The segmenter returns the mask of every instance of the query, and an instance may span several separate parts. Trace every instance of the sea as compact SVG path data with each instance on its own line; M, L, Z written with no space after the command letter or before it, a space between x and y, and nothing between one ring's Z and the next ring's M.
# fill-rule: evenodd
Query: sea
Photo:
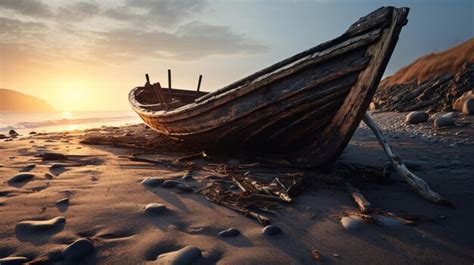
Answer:
M74 111L72 112L0 112L0 134L6 134L12 129L21 134L26 134L33 131L38 133L43 132L54 132L65 131L82 130L90 128L97 128L103 126L120 126L141 123L141 120L137 114L131 111Z

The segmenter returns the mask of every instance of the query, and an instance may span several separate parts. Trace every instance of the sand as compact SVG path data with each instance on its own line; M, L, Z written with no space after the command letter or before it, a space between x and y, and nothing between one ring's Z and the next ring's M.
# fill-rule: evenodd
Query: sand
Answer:
M132 148L80 144L88 132L67 132L20 136L10 141L0 140L0 258L25 257L30 261L61 264L76 261L82 264L186 264L306 264L472 264L474 260L474 219L473 136L473 118L467 117L454 127L433 130L431 123L409 126L403 125L404 115L390 113L373 115L385 130L393 146L434 189L456 204L456 210L432 204L420 198L394 173L389 182L354 182L374 207L414 219L416 226L401 225L390 218L380 217L378 224L368 224L349 214L358 210L352 199L344 189L329 185L307 188L289 204L283 204L266 214L277 228L267 228L265 235L261 224L236 212L210 202L194 192L213 179L208 177L217 174L202 167L192 169L192 178L187 170L168 163L163 164L132 161L126 157L138 151ZM361 126L339 161L383 167L388 161L375 139L365 127ZM99 134L130 135L138 126L114 128L99 128L93 132ZM162 154L153 154L147 149L143 154L155 159L176 158L179 154L168 150ZM7 181L29 165L35 165L26 173L34 176L22 178L21 183ZM46 160L36 155L51 152L67 155L67 159ZM225 158L234 164L239 157ZM230 231L231 236L222 236L221 231ZM213 164L214 160L204 160L204 164ZM282 173L274 169L275 176Z

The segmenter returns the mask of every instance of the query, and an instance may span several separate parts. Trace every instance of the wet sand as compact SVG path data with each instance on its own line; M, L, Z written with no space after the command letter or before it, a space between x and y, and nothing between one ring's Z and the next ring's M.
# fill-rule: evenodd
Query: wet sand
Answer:
M189 172L186 167L175 166L171 163L149 163L129 160L128 155L139 152L141 156L168 161L196 151L174 152L171 148L153 153L149 150L120 146L83 144L82 140L103 135L111 135L131 139L147 130L141 125L114 128L107 127L86 131L25 135L9 140L0 140L0 259L8 257L24 257L29 261L57 264L78 261L83 264L166 264L171 261L182 264L471 264L474 260L474 217L473 140L474 133L472 117L459 118L456 127L433 129L431 123L409 126L402 124L403 114L379 113L374 118L386 132L391 143L417 174L422 177L437 191L455 204L456 210L429 203L411 191L406 183L393 172L388 182L360 181L355 184L375 207L415 220L415 226L402 225L392 220L371 224L349 220L352 224L345 229L340 219L357 210L355 203L345 190L331 185L310 186L298 195L291 204L283 204L267 213L273 224L281 229L280 233L262 233L263 226L253 219L208 201L201 194L150 182L146 186L141 181L151 177L178 180L195 191L209 183L210 171L206 164L218 163L211 159L199 161L199 167L193 167L191 180L180 179ZM374 137L365 126L361 126L339 161L382 168L388 161ZM66 154L68 159L51 160L36 156L46 152ZM149 147L158 148L164 142L156 141L145 143ZM224 236L219 233L232 227L239 233L229 232ZM18 177L12 181L7 181L19 173L32 175ZM233 164L240 157L229 157ZM283 173L276 170L272 170L275 176Z

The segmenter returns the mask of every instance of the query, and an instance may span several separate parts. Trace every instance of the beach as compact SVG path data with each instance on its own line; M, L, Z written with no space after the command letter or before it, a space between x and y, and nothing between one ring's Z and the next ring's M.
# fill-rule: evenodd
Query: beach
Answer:
M451 201L455 208L436 205L421 198L393 171L389 177L377 180L354 176L353 183L379 213L372 224L360 220L353 214L359 210L348 192L337 183L316 182L306 186L288 203L281 203L261 214L269 218L276 229L263 232L263 225L252 218L207 200L199 191L217 179L226 179L224 167L279 176L296 172L308 177L315 175L312 171L275 166L254 158L213 156L188 158L179 163L174 162L199 151L167 140L141 124L122 126L105 126L92 129L28 134L25 130L17 137L0 140L0 259L8 257L22 257L34 264L60 264L69 262L68 257L78 255L82 264L182 264L473 264L474 222L472 163L474 131L472 115L456 118L456 126L434 129L431 121L416 125L404 125L404 113L372 113L374 119L384 131L390 143L414 172L428 182L433 189ZM361 124L338 162L381 169L388 163L388 159L367 126ZM179 181L173 185L162 185L167 180ZM401 219L387 217L389 212ZM399 220L411 220L409 225ZM232 232L220 233L231 228Z

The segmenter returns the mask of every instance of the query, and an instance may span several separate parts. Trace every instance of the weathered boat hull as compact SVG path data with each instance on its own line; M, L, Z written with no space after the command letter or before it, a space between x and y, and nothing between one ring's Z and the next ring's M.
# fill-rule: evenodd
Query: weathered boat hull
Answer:
M385 7L377 10L353 24L346 33L335 39L303 52L212 93L207 94L189 94L186 99L177 95L173 95L187 104L173 110L157 110L141 105L139 94L151 93L143 87L137 87L130 92L129 98L133 108L141 117L145 123L159 132L208 149L257 149L261 151L287 153L293 160L305 166L318 166L334 159L342 152L362 118L381 78L398 38L401 29L406 23L408 8ZM167 89L162 93L174 93ZM197 99L192 101L193 95Z

